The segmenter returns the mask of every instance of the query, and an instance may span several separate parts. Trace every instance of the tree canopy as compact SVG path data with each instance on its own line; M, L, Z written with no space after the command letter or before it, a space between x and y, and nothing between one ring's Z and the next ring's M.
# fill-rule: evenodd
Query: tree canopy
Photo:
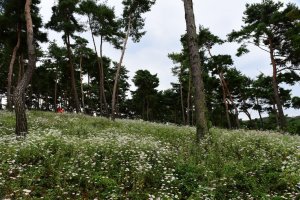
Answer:
M168 122L184 125L196 126L198 131L198 141L208 133L209 126L215 126L232 129L236 128L298 130L294 122L290 129L290 119L285 116L285 108L299 109L299 97L289 87L298 85L300 80L299 68L300 42L300 10L295 4L266 0L256 3L246 4L241 27L229 33L227 38L221 38L219 33L213 33L211 27L194 24L193 1L189 0L184 1L186 15L187 29L178 40L181 44L181 51L171 52L166 56L174 63L170 66L165 66L177 79L167 88L160 90L159 72L144 70L143 66L132 66L131 62L125 62L127 51L137 52L139 47L131 44L140 42L146 33L147 14L156 2L155 0L124 0L119 3L123 10L115 9L109 1L83 0L56 0L52 8L52 16L48 22L44 21L40 12L40 0L32 0L31 9L34 54L28 52L28 40L27 19L24 14L27 1L3 0L0 3L0 100L7 98L7 105L1 105L0 109L9 108L12 112L16 107L15 103L22 104L24 109L35 109L49 111L55 111L63 109L67 112L74 112L114 118L129 118L160 122ZM244 67L259 68L262 66L243 66L234 62L236 58L227 51L219 52L218 47L225 47L230 43L238 43L237 56L262 51L267 52L272 74L245 75ZM47 42L47 29L60 33L63 37ZM120 51L120 60L115 60L109 56L111 49ZM35 68L34 59L37 67L31 77L26 75L26 70ZM156 56L141 51L145 56L155 60ZM24 84L20 91L20 85L24 76L29 85ZM19 102L14 101L14 91L18 91ZM137 56L133 59L143 59ZM130 71L134 67L137 71ZM253 49L248 46L258 47Z

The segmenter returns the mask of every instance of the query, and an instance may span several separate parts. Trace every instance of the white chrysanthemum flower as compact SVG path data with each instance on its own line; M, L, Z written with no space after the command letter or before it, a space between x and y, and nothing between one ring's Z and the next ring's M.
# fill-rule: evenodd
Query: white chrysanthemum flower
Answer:
M31 190L27 189L23 189L23 192L28 194L31 193Z

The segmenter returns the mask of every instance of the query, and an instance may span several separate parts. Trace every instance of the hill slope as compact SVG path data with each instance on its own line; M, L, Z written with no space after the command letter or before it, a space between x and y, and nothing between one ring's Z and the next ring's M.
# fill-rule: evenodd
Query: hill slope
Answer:
M285 199L296 199L300 193L300 137L267 132L235 130L231 131L216 129L211 129L211 135L203 140L200 145L194 144L194 128L151 123L139 121L119 120L112 122L104 118L95 118L81 115L61 114L34 112L29 112L30 133L25 141L16 141L14 137L14 117L12 113L0 112L0 199L30 199L34 198L57 199Z

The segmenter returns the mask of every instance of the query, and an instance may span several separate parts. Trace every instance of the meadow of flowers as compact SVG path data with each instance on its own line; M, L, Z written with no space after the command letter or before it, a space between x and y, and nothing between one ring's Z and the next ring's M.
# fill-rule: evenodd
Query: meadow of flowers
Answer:
M195 144L195 129L191 127L184 127L129 120L118 120L114 122L104 118L92 117L82 115L33 112L28 112L30 133L25 140L16 140L14 133L14 113L0 112L0 199L127 199L148 200L161 199L284 199L300 199L300 137L277 133L256 131L211 129L211 133L199 144Z

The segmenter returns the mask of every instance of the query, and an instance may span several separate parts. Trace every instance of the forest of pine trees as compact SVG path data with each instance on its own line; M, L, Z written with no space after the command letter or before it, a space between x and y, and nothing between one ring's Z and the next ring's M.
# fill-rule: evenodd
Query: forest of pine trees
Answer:
M52 8L53 13L49 22L42 23L40 12L40 0L2 0L0 6L0 100L7 99L7 103L0 108L16 112L17 118L26 124L26 117L17 114L26 110L56 111L59 107L67 111L107 117L112 119L119 118L141 119L149 121L187 125L196 125L201 132L198 139L212 126L227 128L272 129L279 129L296 134L300 134L300 120L287 118L284 112L286 108L300 109L300 97L293 96L291 91L281 85L294 85L300 82L300 9L294 4L264 0L260 3L246 4L241 28L228 33L227 38L221 38L202 25L193 25L195 16L189 15L193 10L191 0L184 0L188 33L181 36L182 52L170 52L168 56L173 62L172 73L179 81L172 83L172 88L162 91L158 91L159 81L157 75L142 69L136 71L132 81L136 89L132 92L129 82L128 70L124 64L128 40L138 43L146 33L144 27L146 22L143 14L150 12L156 0L123 0L123 14L118 17L108 1L101 3L94 0L58 0ZM234 66L232 56L225 53L216 55L211 52L215 47L229 42L236 42L241 45L237 52L238 57L250 51L246 48L249 44L257 46L257 51L264 51L268 52L272 74L261 74L254 79L244 74ZM104 43L108 43L120 51L120 60L113 60L105 55ZM56 41L49 41L44 29L48 29L62 34L63 47ZM84 31L91 35L92 42L81 36ZM30 2L31 12L30 20L25 14ZM87 19L86 25L79 22L80 16ZM15 132L27 132L25 125ZM240 113L248 117L246 121L241 120ZM47 49L40 48L42 43L48 45ZM254 110L259 118L251 116Z

